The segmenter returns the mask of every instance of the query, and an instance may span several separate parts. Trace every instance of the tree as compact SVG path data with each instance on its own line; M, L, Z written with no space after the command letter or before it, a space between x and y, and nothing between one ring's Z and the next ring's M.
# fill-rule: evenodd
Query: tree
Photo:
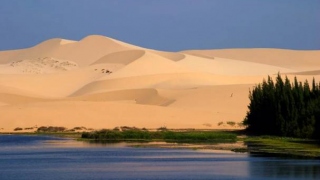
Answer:
M320 139L320 101L319 84L315 83L315 78L312 82L311 89L307 79L302 85L295 76L294 81L291 85L289 78L287 77L283 80L280 74L276 77L276 82L274 83L271 77L254 87L249 93L250 104L248 106L248 111L243 123L247 126L247 131L257 134L273 135L308 138L315 138Z

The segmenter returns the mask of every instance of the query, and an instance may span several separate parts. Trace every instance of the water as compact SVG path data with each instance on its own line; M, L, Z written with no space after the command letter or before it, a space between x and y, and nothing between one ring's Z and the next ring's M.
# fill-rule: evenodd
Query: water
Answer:
M0 180L15 179L82 179L169 179L258 179L320 179L320 160L303 160L263 157L254 157L246 154L226 152L206 151L200 151L176 149L142 148L132 148L123 143L105 145L93 144L52 137L40 136L0 135Z

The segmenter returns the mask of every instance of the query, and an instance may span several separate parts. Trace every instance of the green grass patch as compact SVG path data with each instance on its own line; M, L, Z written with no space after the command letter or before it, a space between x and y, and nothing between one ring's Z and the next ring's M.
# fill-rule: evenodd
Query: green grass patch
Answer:
M236 134L230 132L216 131L181 131L183 132L175 131L157 131L135 130L120 131L108 130L99 130L101 131L88 132L84 132L81 137L84 139L107 141L109 140L112 141L118 140L119 141L124 140L122 141L133 140L143 140L147 141L160 140L168 142L186 142L186 143L190 142L197 143L195 142L204 143L209 143L207 142L213 143L232 142L236 142L237 138Z
M244 140L248 147L248 151L251 153L256 154L262 154L275 156L298 157L299 157L306 158L304 157L313 158L320 158L320 145L319 141L307 139L291 138L284 137L262 136L253 136L251 137L245 138Z

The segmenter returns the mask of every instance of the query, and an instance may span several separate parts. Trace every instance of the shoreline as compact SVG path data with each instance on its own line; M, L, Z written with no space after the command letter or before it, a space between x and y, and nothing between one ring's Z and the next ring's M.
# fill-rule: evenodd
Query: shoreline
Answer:
M219 150L240 153L248 153L253 155L277 157L305 159L320 159L320 142L315 140L294 138L263 136L253 136L244 134L243 129L242 131L236 130L229 130L228 132L236 133L236 142L202 142L198 141L188 142L176 142L163 139L117 139L100 141L98 140L82 138L81 136L83 132L57 132L53 133L43 132L7 132L9 133L0 132L0 135L28 135L32 136L35 135L52 136L90 143L99 144L105 144L119 142L119 143L123 142L128 143L127 146L137 148L160 148L181 149L204 150ZM222 130L215 130L218 132Z
M138 147L142 148L146 147L155 148L173 148L182 149L205 150L217 150L232 151L235 149L245 149L244 141L229 142L229 140L225 142L220 142L221 138L217 142L211 141L207 142L203 141L197 141L187 142L189 141L183 142L185 141L176 142L172 140L167 141L163 139L147 139L149 140L141 139L120 139L106 140L102 141L90 139L82 138L81 135L88 131L76 132L35 132L37 131L29 132L19 132L16 131L12 132L0 132L0 135L19 135L42 136L40 135L49 136L59 137L66 138L70 138L76 141L88 142L89 143L105 144L117 142L124 142L129 143L128 146L131 147ZM168 129L169 131L178 132L194 132L192 131L201 132L229 132L234 133L234 132L238 133L243 130L237 130L227 129L223 130L219 129L211 130L213 129L200 129L202 130L196 129ZM151 132L156 132L156 129L152 129ZM93 132L95 131L90 131Z

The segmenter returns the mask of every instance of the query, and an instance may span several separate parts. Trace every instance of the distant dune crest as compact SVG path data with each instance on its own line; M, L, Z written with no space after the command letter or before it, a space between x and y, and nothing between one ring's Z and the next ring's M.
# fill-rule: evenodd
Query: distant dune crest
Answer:
M75 127L84 126L91 128L113 128L117 126L133 126L151 128L156 128L166 126L170 128L206 128L217 129L240 128L240 126L229 126L226 122L242 122L247 110L249 89L269 75L273 76L279 72L291 78L297 75L299 80L311 79L315 77L316 81L320 81L320 51L301 51L277 49L236 49L214 50L193 50L177 52L166 52L140 47L99 35L92 35L77 41L55 38L43 42L31 48L0 52L0 127L1 131L11 131L17 127L24 126L33 127L34 125Z
M70 40L62 39L61 38L60 45L62 45L78 42L76 41Z

